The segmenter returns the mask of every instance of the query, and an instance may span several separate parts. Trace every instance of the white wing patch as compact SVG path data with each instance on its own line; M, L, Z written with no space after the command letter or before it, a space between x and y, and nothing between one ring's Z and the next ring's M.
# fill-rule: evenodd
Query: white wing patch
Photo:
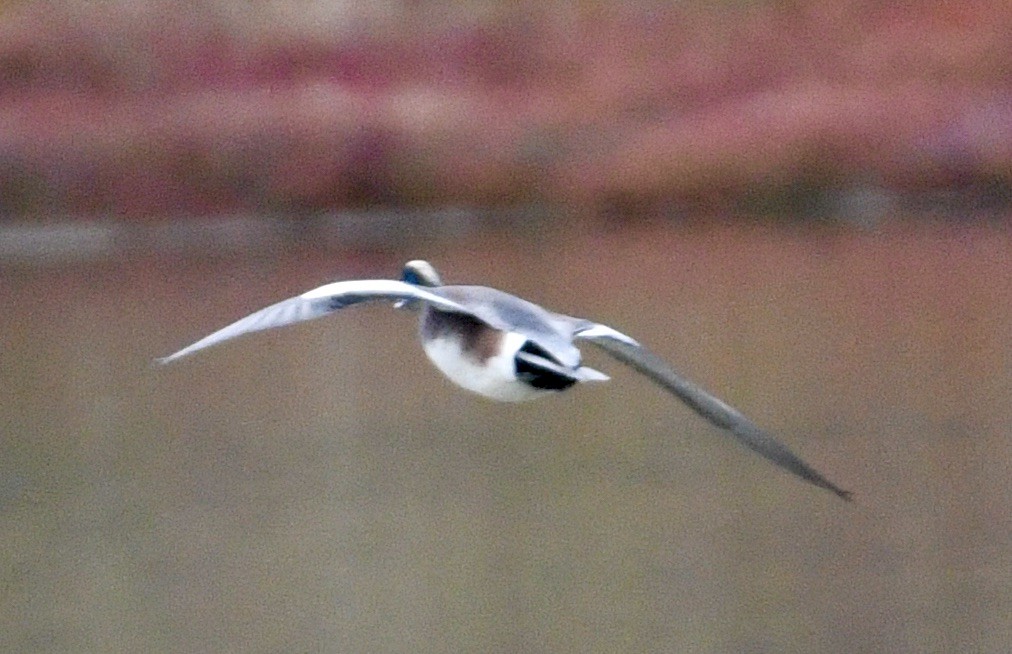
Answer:
M608 338L626 343L633 346L639 347L640 345L635 339L603 324L594 324L586 328L578 331L574 334L574 337L591 340L597 338Z

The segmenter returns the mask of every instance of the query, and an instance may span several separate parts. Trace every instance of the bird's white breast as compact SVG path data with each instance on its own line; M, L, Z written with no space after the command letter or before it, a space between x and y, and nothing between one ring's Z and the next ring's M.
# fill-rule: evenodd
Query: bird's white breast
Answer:
M529 400L543 395L545 391L533 388L517 379L514 359L515 355L526 339L521 334L505 333L499 353L481 363L471 354L463 351L460 339L444 336L423 342L423 348L430 361L451 381L465 389L494 400L512 402Z

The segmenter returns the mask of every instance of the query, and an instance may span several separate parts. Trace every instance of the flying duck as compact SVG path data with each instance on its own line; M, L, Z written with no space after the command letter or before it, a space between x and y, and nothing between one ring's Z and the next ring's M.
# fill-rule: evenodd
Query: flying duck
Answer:
M450 380L465 389L494 400L509 402L523 401L566 390L580 383L607 381L610 377L581 363L580 341L592 343L670 392L711 423L727 431L747 447L808 482L849 500L851 493L838 487L734 408L687 379L632 338L606 325L556 313L506 292L483 286L445 285L432 265L419 259L406 263L400 280L353 280L330 283L259 310L158 361L167 364L197 351L244 334L317 318L354 304L376 301L390 301L398 308L419 310L421 344L430 361Z

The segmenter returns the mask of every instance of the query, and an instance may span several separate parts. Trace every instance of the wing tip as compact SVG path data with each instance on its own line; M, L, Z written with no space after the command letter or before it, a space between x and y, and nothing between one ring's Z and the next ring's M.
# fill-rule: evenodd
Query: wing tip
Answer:
M853 493L854 492L845 490L835 487L829 489L836 495L846 502L850 503L854 502Z
M849 503L854 501L853 492L848 490L845 490L828 481L820 475L818 479L805 478L806 480L814 484L831 492L841 499Z
M158 367L166 365L175 361L183 356L183 352L178 352L170 355L165 356L161 357L157 357L152 361L152 365Z

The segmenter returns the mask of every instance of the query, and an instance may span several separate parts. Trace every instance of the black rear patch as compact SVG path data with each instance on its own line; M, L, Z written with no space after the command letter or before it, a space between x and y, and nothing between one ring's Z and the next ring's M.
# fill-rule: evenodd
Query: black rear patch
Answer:
M537 389L559 391L567 389L575 384L578 380L572 375L566 373L564 368L542 348L528 340L520 349L515 359L515 369L519 380ZM524 356L520 353L525 353L531 356Z

